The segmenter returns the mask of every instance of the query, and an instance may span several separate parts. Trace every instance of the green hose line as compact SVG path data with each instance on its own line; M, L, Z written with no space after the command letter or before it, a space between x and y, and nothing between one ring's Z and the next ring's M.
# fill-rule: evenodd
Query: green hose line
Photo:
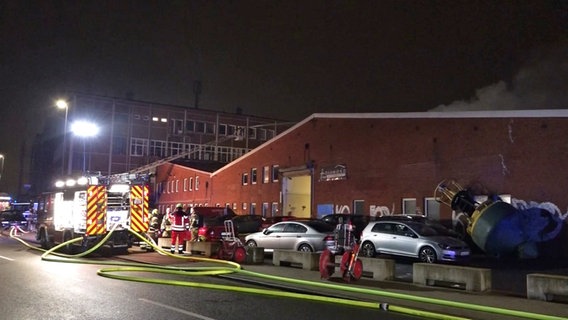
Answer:
M530 319L547 320L565 320L567 318L539 314L528 312L478 305L439 299L411 295L371 289L361 288L342 285L288 278L254 272L246 270L240 270L239 273L262 278L299 284L303 285L312 286L365 294L381 296L406 300L417 302L425 303L472 310L477 311L499 314Z
M278 297L292 298L362 307L389 311L433 319L450 320L463 320L467 318L448 315L414 309L382 303L362 301L332 297L275 290L223 285L135 276L129 276L122 274L130 272L167 274L182 276L216 276L234 273L250 277L271 280L284 283L291 283L311 287L316 287L399 299L416 302L457 308L529 319L544 320L565 320L565 318L507 309L465 303L384 291L350 286L323 282L309 281L259 273L242 269L240 264L230 261L201 257L191 257L176 255L164 250L135 231L129 230L132 234L150 246L160 254L189 261L208 262L223 266L182 267L178 266L164 266L136 263L105 261L96 261L80 258L92 252L104 244L116 229L116 224L105 237L91 249L78 255L69 255L53 252L63 247L78 241L83 238L73 239L47 250L31 246L10 232L10 236L30 248L45 251L41 260L61 262L106 265L114 267L98 269L97 274L103 277L120 280L218 290L230 291Z

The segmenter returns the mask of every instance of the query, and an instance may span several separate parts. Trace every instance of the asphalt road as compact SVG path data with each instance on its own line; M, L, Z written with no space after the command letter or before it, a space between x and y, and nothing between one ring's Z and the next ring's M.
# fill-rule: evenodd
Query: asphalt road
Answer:
M270 297L226 291L133 282L105 278L97 275L98 265L42 261L40 252L29 249L3 234L0 238L0 297L0 318L7 319L130 319L134 320L147 319L203 319L207 320L222 319L296 319L345 319L349 318L370 319L417 319L419 318L379 310L288 298ZM235 285L234 280L208 276L199 277L198 281L206 283ZM172 276L157 275L168 279Z

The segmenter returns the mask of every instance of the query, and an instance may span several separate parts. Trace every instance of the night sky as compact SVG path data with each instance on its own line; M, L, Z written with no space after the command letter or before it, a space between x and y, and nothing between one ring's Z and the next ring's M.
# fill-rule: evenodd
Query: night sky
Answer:
M41 128L41 117L57 113L52 102L67 89L114 97L130 96L138 100L194 107L193 83L197 80L203 84L198 108L232 112L241 107L244 113L298 121L315 112L394 112L478 109L528 109L568 108L568 1L320 1L53 1L33 1L5 0L0 3L0 33L2 40L0 55L0 153L6 156L0 191L16 192L18 184L26 184L27 169L20 170L20 163L27 163L32 138Z

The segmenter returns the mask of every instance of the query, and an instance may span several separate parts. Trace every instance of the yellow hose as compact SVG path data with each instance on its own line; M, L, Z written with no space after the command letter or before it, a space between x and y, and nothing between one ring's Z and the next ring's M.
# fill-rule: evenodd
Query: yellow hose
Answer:
M32 249L45 251L41 260L61 262L108 265L113 267L98 269L97 274L104 277L120 280L201 288L257 294L278 297L292 298L361 307L389 311L433 319L452 320L463 320L467 318L419 310L383 303L359 301L313 294L306 294L274 290L184 281L135 276L128 276L116 273L136 272L168 274L186 276L215 276L236 273L247 276L272 280L287 283L293 283L307 286L324 288L401 299L411 301L471 310L539 320L565 320L565 318L505 309L417 296L329 283L309 281L264 274L245 270L236 262L200 257L189 257L172 254L155 245L133 230L129 230L132 234L152 247L159 253L176 258L193 261L209 262L224 265L212 267L180 267L151 265L147 264L104 261L95 261L84 259L76 259L91 253L106 242L116 228L116 225L101 241L88 251L77 255L67 255L54 252L60 248L78 241L83 238L73 239L47 250L40 249L30 245L10 232L10 236ZM58 258L48 257L52 255Z

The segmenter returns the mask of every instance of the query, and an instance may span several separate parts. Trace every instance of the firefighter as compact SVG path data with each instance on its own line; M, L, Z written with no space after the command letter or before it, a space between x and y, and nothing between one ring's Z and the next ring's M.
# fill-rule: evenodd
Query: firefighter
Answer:
M197 213L196 213L194 208L191 208L191 214L189 219L190 221L191 241L198 241L199 218L199 217Z
M171 209L167 207L165 215L163 216L161 224L160 223L161 229L161 237L166 238L172 237L171 236L171 226L172 216L170 210Z
M187 215L183 209L183 205L180 203L176 205L176 209L172 215L171 228L172 239L171 240L171 253L175 253L176 246L179 254L183 254L183 249L187 231L189 228L189 220Z
M160 227L158 217L158 210L153 208L150 220L148 236L149 235L156 243L158 238L159 234Z

